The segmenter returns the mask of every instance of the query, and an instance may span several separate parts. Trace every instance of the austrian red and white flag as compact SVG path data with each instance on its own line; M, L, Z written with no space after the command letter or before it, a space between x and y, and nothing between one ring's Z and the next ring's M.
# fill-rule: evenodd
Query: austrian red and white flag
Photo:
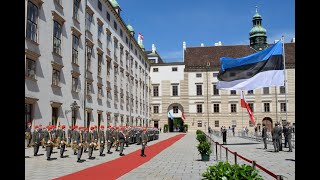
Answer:
M143 35L140 33L138 33L141 39L143 39Z
M242 91L240 91L241 103L241 107L246 108L251 120L252 124L256 123L255 122L255 120L251 110L248 104L245 99Z
M182 120L185 121L186 117L185 119L184 112L182 112Z

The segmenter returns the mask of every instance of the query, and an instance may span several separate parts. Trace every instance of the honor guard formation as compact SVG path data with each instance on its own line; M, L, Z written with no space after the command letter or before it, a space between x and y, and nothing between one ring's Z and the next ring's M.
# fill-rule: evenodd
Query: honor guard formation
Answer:
M100 156L105 156L104 151L106 147L107 154L112 154L111 148L113 148L118 151L120 156L124 156L123 150L125 145L127 147L132 144L141 145L141 156L145 157L144 151L148 141L159 140L159 129L151 127L111 126L109 125L106 129L102 124L99 130L97 126L91 126L88 130L88 128L75 125L76 126L70 126L66 132L66 125L59 125L58 127L51 125L44 127L40 124L35 126L33 132L31 132L31 123L29 123L25 132L26 146L34 148L34 156L38 156L39 148L42 147L46 152L47 161L51 159L53 148L60 149L60 158L64 158L64 152L66 148L70 148L75 152L73 153L77 158L77 162L81 162L80 160L83 153L87 153L89 159L95 159L92 157L94 151L98 151Z

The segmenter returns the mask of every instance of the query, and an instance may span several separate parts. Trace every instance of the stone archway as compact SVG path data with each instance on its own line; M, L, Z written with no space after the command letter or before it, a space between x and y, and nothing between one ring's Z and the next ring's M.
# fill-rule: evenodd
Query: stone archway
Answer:
M183 106L179 103L171 103L168 107L167 111L168 119L168 127L169 132L175 132L180 131L178 132L183 132L184 124L184 123L182 119L182 112L184 112L184 110ZM173 116L174 120L171 119L169 115L169 111L172 116Z
M273 128L273 122L271 118L269 117L265 117L264 119L263 117L262 124L265 124L269 132L271 132Z

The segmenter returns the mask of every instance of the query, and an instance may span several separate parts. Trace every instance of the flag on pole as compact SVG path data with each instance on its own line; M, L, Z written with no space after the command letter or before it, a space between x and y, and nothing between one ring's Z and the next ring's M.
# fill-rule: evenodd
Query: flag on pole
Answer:
M220 71L218 75L217 89L236 90L252 90L264 87L280 86L284 86L284 74L283 45L282 41L278 41L277 43L259 52L250 55L245 57L237 58L232 58L224 57L220 58L220 62L221 66Z
M169 110L168 115L172 121L174 119L171 113L170 112Z
M139 35L142 40L143 38L143 36L139 31L138 35Z
M242 91L240 91L241 103L241 107L246 108L252 123L253 125L255 122L255 120L251 110L248 104L245 99Z
M186 117L185 119L184 112L182 112L182 120L185 121Z

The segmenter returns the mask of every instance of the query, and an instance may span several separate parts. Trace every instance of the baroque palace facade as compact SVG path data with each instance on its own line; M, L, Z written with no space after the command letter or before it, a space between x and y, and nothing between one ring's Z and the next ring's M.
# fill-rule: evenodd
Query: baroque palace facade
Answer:
M33 126L41 124L45 126L50 125L83 126L88 127L94 125L101 126L114 125L150 126L151 121L149 108L150 90L150 64L144 51L142 41L136 41L134 31L131 25L126 25L120 15L121 9L116 0L25 0L25 7L25 116L25 124L31 121Z
M184 55L183 62L164 63L153 45L152 51L146 51L151 62L151 86L152 90L151 97L151 103L152 119L160 128L169 123L170 119L168 113L169 111L174 118L181 118L183 111L185 117L184 124L188 125L189 130L201 129L207 132L208 126L219 131L221 126L230 127L234 127L238 131L246 127L252 130L256 125L259 130L262 130L262 124L266 124L270 131L275 122L285 123L287 121L295 125L295 46L294 39L289 43L284 43L286 76L287 81L285 87L268 87L244 92L247 101L252 111L255 118L255 124L251 124L249 116L245 108L240 107L240 91L220 90L216 89L217 78L220 68L220 57L226 57L237 58L246 56L262 50L268 47L266 31L262 26L262 17L257 11L253 18L253 26L250 32L249 45L236 45L222 46L220 42L213 46L187 47L184 41L183 48Z

